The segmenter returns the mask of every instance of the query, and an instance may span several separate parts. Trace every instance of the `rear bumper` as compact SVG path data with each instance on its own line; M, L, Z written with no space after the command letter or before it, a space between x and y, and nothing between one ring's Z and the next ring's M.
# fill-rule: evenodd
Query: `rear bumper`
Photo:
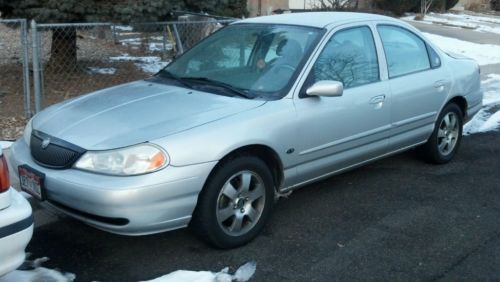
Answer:
M475 104L468 107L465 119L465 123L466 122L470 120L479 112L482 107L482 101L479 101L481 102Z
M41 205L48 205L62 212L97 228L114 233L128 235L142 235L171 230L187 226L197 202L198 196L209 174L216 162L205 163L181 167L169 166L159 171L144 175L126 177L95 174L75 169L56 170L40 166L32 160L28 146L22 138L11 146L11 162L16 173L17 166L25 164L45 174L45 193L47 200Z
M474 116L475 115L479 112L483 105L483 101L484 91L481 87L473 95L469 95L466 97L468 106L464 122L470 121Z
M0 276L1 276L15 269L21 265L25 259L25 248L31 239L33 231L33 219L31 206L25 198L18 192L12 188L6 193L10 193L11 203L9 207L0 211Z

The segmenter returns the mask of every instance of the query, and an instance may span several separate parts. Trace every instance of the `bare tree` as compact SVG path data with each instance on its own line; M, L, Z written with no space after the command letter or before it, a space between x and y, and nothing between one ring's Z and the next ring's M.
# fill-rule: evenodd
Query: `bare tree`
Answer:
M421 4L420 11L422 19L423 19L428 12L430 8L434 1L435 0L421 0Z
M359 0L311 0L309 1L311 9L328 10L334 10L355 9L359 6L358 5Z

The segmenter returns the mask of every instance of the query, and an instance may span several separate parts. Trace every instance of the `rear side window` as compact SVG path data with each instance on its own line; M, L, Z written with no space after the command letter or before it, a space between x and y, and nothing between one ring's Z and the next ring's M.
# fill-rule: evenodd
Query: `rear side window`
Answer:
M391 78L428 69L432 68L431 67L426 45L423 40L413 33L403 28L394 26L382 25L378 27L378 29L383 45L386 56L389 74Z
M323 80L332 80L342 82L345 88L349 88L375 82L379 80L379 68L376 50L372 33L369 27L363 26L339 31L332 36L315 63L310 78L312 83Z

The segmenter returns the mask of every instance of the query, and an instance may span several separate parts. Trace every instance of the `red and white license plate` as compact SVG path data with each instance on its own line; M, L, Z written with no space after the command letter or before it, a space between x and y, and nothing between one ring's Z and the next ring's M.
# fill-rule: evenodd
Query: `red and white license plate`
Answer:
M44 187L44 183L45 175L26 165L22 165L18 167L20 184L22 190L30 194L40 200L44 200L45 198Z

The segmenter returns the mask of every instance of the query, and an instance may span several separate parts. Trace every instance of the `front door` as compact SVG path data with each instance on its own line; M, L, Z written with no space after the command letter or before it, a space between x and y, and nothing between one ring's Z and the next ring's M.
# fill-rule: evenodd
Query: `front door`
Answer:
M305 181L326 175L347 167L360 163L385 153L387 149L390 126L390 115L391 97L387 82L380 79L379 56L374 40L372 29L367 25L345 27L335 32L326 44L316 60L311 70L299 97L295 97L295 105L298 118L298 131L300 140L298 144L299 164L297 168L298 176L296 183L300 184ZM327 97L309 96L305 95L305 89L315 83L324 80L333 80L342 82L344 86L343 96L338 97Z

